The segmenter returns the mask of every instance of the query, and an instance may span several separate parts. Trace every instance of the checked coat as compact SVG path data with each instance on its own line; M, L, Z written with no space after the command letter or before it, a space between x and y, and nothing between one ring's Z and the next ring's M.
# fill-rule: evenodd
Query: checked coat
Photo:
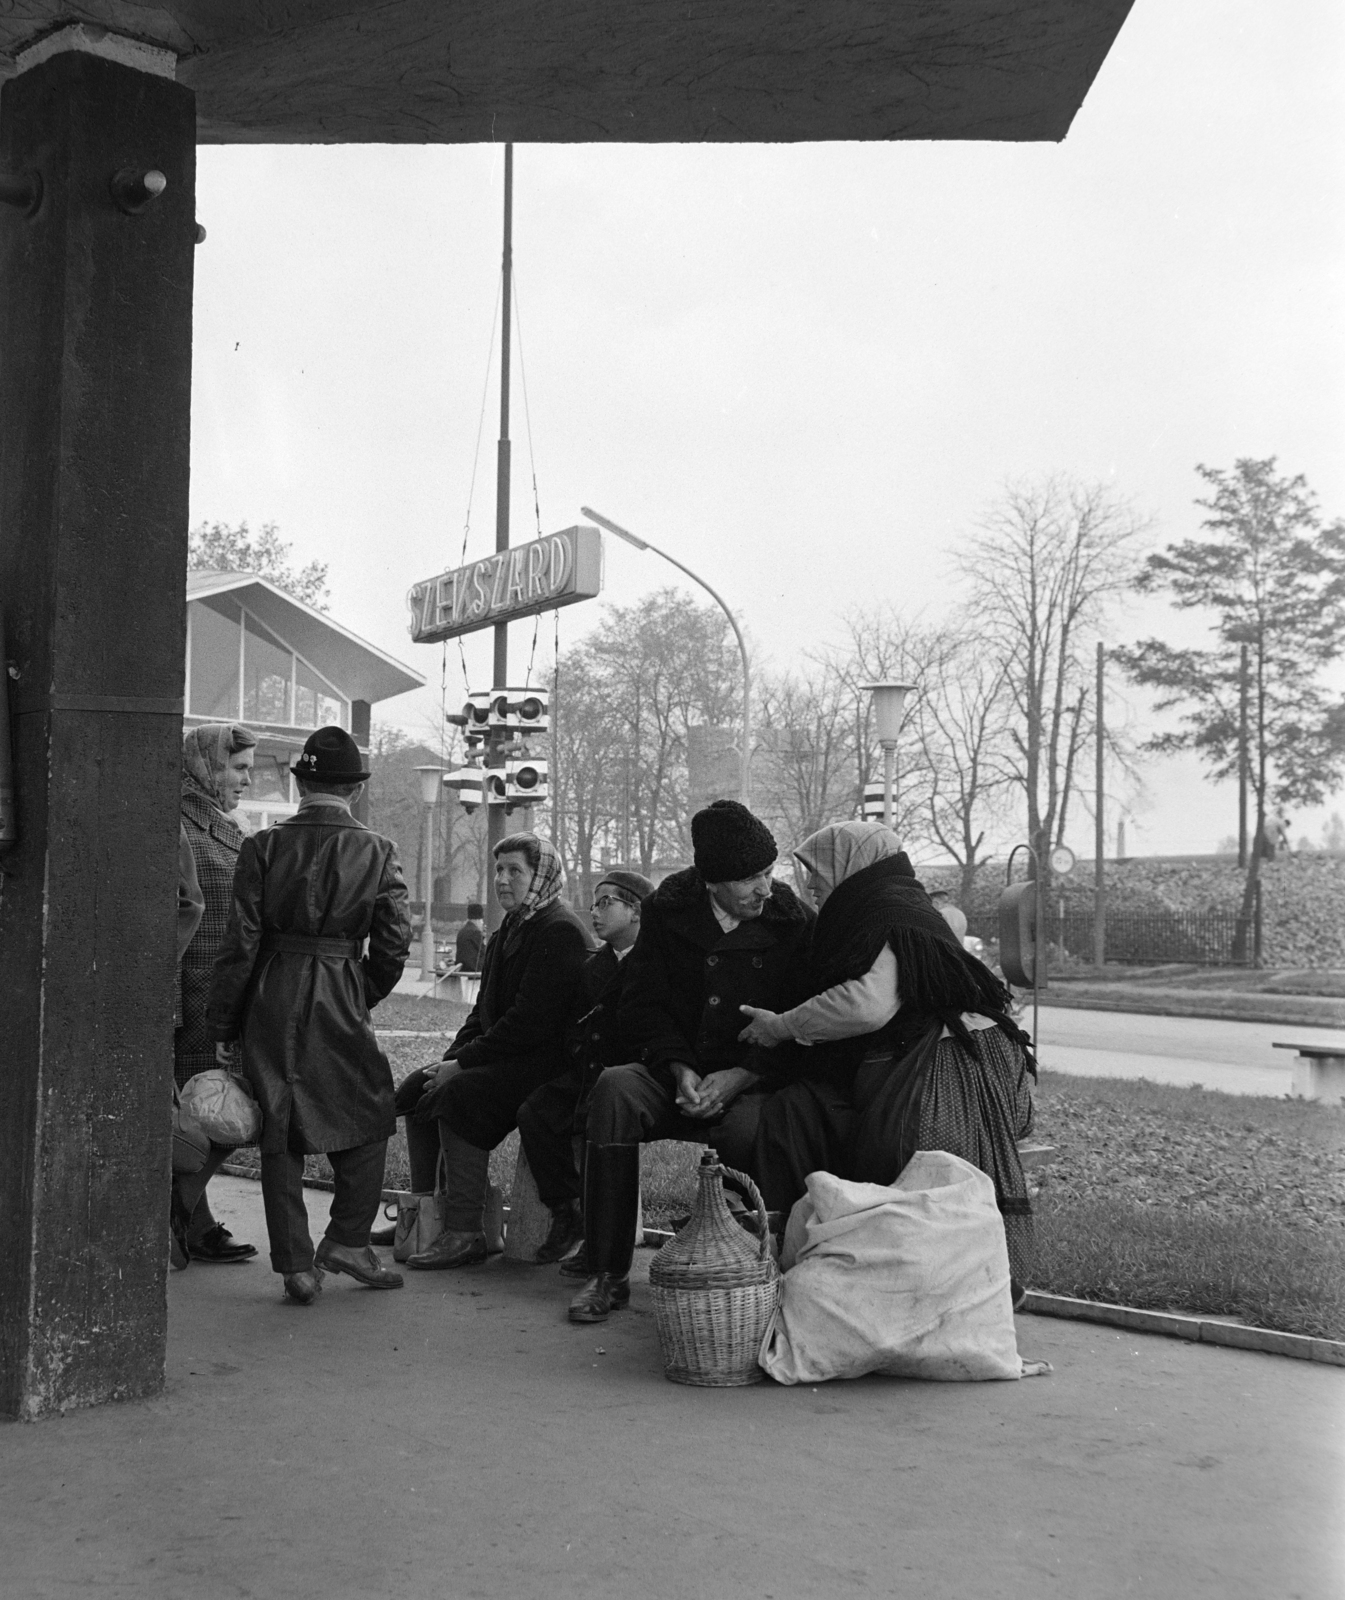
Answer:
M179 1089L196 1073L216 1067L215 1041L206 1024L206 1008L215 958L223 941L232 904L234 873L245 835L236 822L201 796L186 794L181 799L182 825L193 857L198 883L204 899L204 911L199 925L179 965L180 1023L175 1032L174 1077Z

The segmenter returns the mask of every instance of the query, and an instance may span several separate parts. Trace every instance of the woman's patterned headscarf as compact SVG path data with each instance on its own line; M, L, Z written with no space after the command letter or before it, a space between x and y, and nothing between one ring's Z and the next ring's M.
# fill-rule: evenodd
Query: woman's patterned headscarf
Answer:
M257 739L246 727L236 724L207 724L189 730L184 737L182 795L202 798L222 812L227 811L222 785L230 756L257 744Z
M505 950L508 955L521 935L523 925L538 912L556 901L562 893L565 883L564 867L558 852L550 840L541 836L527 835L535 844L539 853L539 861L522 905L509 912L502 927L506 940Z
M883 824L875 821L849 821L825 826L806 839L793 854L806 870L815 875L829 894L848 878L878 861L900 854L901 846L896 834Z

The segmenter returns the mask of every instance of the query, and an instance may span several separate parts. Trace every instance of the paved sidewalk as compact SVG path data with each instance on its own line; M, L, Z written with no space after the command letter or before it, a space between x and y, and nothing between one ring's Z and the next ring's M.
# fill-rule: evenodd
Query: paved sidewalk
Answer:
M1149 1596L1164 1600L1340 1600L1345 1578L1345 1370L1032 1317L1019 1321L1022 1353L1052 1361L1055 1374L1011 1384L944 1385L874 1380L811 1389L690 1390L664 1381L646 1288L605 1327L573 1328L563 1318L567 1290L554 1271L493 1264L461 1273L409 1275L407 1289L382 1295L334 1278L314 1309L285 1305L264 1257L245 1267L194 1266L169 1280L171 1335L164 1397L0 1430L0 1586L8 1600L94 1595L111 1600L355 1600L755 1597L778 1600L865 1595L974 1600ZM240 1236L265 1244L257 1185L218 1180L218 1211ZM316 1222L328 1197L308 1192Z

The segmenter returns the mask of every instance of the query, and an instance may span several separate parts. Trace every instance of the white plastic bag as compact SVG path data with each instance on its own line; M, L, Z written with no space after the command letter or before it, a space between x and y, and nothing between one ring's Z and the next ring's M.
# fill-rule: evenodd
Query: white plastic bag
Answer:
M262 1121L261 1111L247 1083L219 1067L195 1074L180 1090L180 1109L183 1116L193 1119L214 1145L233 1147L254 1143L261 1133Z
M788 1221L781 1265L786 1268L777 1318L764 1340L760 1360L768 1375L785 1385L875 1374L952 1381L1020 1378L1025 1370L1016 1347L1007 1247L991 1178L963 1159L943 1152L917 1152L891 1187L849 1182L822 1171L812 1174Z

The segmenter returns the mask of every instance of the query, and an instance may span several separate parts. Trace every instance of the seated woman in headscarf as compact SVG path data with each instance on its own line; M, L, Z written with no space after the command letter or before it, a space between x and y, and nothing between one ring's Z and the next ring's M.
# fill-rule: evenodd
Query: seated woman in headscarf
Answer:
M1031 1128L1036 1070L1028 1038L1009 1017L1011 994L983 963L967 953L918 880L894 833L877 822L849 822L824 826L795 851L819 911L811 954L814 998L782 1014L743 1007L750 1019L741 1037L762 1047L793 1040L813 1048L803 1079L768 1100L758 1128L754 1167L768 1208L786 1213L804 1190L807 1173L822 1169L851 1180L890 1185L917 1149L946 1151L966 1159L992 1177L1006 1232L1012 1275L1019 1287L1026 1282L1032 1255L1032 1217L1017 1141Z
M484 1216L490 1151L516 1127L519 1107L537 1088L566 1071L565 1028L581 969L593 945L579 917L560 898L565 876L557 851L549 840L525 832L507 837L495 846L494 890L506 917L486 947L478 999L438 1066L414 1071L397 1089L396 1110L405 1115L412 1189L420 1194L434 1191L441 1151L446 1173L445 1229L427 1251L409 1257L408 1266L423 1269L457 1268L486 1259Z

